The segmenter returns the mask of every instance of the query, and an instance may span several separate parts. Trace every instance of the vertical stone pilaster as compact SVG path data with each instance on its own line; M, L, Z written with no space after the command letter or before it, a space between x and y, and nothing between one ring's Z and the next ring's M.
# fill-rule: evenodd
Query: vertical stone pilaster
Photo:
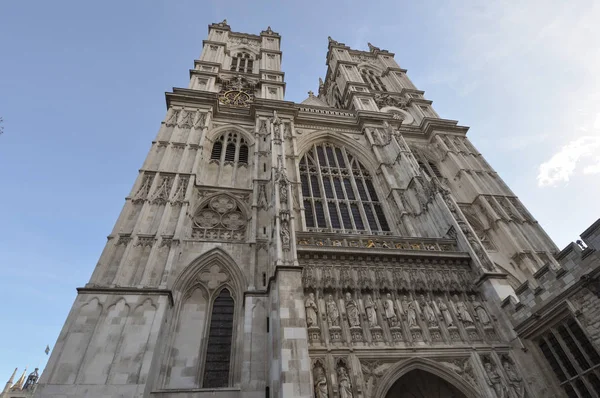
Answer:
M312 397L311 371L308 347L308 341L303 292L300 267L277 267L275 279L272 286L272 298L277 300L271 311L271 334L273 351L271 357L271 373L272 383L277 384L278 388L273 390L273 397L290 398Z

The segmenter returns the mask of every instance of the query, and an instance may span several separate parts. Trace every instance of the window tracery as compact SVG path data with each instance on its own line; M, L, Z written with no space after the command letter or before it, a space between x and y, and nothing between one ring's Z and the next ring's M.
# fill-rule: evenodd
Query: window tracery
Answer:
M240 241L245 240L246 230L246 222L243 211L238 205L235 200L225 194L215 196L198 210L193 218L192 234L192 238L196 239Z
M306 227L310 230L327 230L351 233L367 233L380 234L390 231L383 209L377 195L370 175L363 165L343 148L325 143L314 145L302 158L300 162L301 185L305 212Z
M240 52L233 56L231 62L230 70L233 71L245 73L252 73L253 69L253 64L254 60L252 56L248 53L244 52Z
M369 85L370 89L374 91L387 91L387 90L381 79L381 77L372 70L364 68L360 70L364 82Z
M248 165L248 145L246 141L241 135L234 131L230 131L223 134L215 140L211 152L211 161L216 161L221 164L231 164L236 163L240 165Z

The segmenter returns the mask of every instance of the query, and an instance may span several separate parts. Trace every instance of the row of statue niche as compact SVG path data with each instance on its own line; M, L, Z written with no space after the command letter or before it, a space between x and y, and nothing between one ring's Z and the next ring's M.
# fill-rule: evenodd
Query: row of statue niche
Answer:
M323 365L318 361L315 365L313 370L314 392L315 398L329 398L328 382ZM342 398L353 398L352 385L348 371L343 363L339 363L337 367L337 377L339 397Z
M377 268L374 271L376 284L383 283L395 285L401 289L410 290L439 290L441 291L452 290L458 291L463 290L470 290L471 286L471 280L468 272L463 270L459 272L450 269L408 268L400 268L391 270L391 277L387 273L389 269ZM304 270L303 279L306 287L309 288L319 285L325 286L336 284L336 279L333 267L325 267L321 268L321 274L320 283L317 283L317 277L314 272L315 268L309 267ZM357 273L357 285L366 286L370 285L373 281L367 268L360 267L355 269ZM340 267L339 279L344 283L351 283L355 280L352 274L353 268Z
M458 295L454 295L448 305L440 295L435 301L428 296L421 294L417 300L404 294L400 303L400 313L406 320L409 327L418 327L417 316L421 314L421 319L431 326L438 325L438 319L443 319L447 326L453 326L454 321L450 311L454 311L455 317L466 326L474 325L474 317L485 326L491 326L491 319L482 303L475 295L471 295L470 299L475 315L472 315L465 302ZM383 317L388 323L390 327L399 327L400 319L397 314L392 294L386 293L381 300L383 307ZM346 292L344 299L345 310L350 327L360 327L360 311L356 301L350 292ZM325 301L326 317L329 327L340 327L340 312L337 303L332 294L328 294ZM318 327L318 308L314 293L310 292L305 301L307 327ZM363 301L366 318L370 328L378 327L377 306L371 294L366 294Z

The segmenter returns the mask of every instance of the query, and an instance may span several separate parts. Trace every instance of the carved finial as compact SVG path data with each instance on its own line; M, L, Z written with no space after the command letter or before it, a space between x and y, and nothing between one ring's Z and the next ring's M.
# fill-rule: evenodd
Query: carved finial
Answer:
M266 31L268 32L266 33L273 33L273 32L270 26L268 26Z
M226 19L225 19L220 23L226 25L228 24Z
M322 87L324 84L322 78L319 77L319 87Z
M311 90L309 90L308 93L309 97L314 97L314 92Z
M280 119L279 119L277 115L277 111L274 110L273 113L273 117L271 121L274 125L278 126L282 123Z
M369 42L368 44L367 42L369 49L369 51L374 52L376 50L381 50L378 47L374 46Z
M331 36L328 36L328 40L329 42L333 42L334 41Z

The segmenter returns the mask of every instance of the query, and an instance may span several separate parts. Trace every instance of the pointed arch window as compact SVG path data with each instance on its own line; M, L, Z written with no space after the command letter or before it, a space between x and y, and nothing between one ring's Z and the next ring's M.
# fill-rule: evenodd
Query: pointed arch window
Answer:
M381 79L382 78L371 69L361 69L361 74L364 82L369 85L372 91L382 91L386 92L387 90Z
M339 147L326 143L321 143L313 146L302 158L300 162L301 185L305 215L306 227L310 230L326 230L350 233L379 234L384 234L390 231L382 206L378 198L371 176L361 163L346 151L344 147Z
M248 165L248 145L245 139L241 135L234 131L230 131L223 134L216 139L212 147L210 160L217 161L220 163L226 162L235 163L243 165ZM226 151L222 151L224 147Z
M220 388L229 386L229 375L231 356L234 316L234 301L228 289L224 288L215 299L213 303L207 345L203 381L203 388Z
M252 56L248 53L244 52L240 52L233 56L231 62L230 70L233 71L247 73L252 73L253 69L253 64L254 60Z

